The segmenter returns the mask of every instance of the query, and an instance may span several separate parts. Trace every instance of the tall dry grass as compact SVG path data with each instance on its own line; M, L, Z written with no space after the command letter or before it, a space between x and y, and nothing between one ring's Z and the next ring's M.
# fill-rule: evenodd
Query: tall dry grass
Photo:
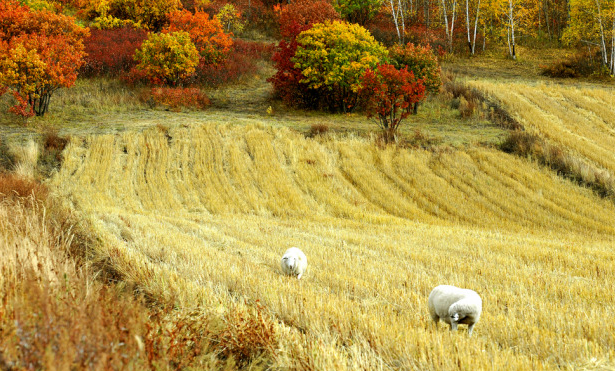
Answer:
M227 313L232 317L208 316L199 311L180 310L162 301L151 301L147 306L144 300L115 284L105 282L110 273L88 263L86 250L95 243L84 226L75 223L74 216L66 214L53 200L48 198L46 187L30 179L14 173L0 175L0 330L0 368L8 370L53 369L211 369L230 370L242 366L258 369L267 359L266 355L276 341L271 320L259 309L247 311L238 308Z
M150 298L173 302L180 308L195 308L207 318L223 318L228 325L265 322L251 339L270 339L259 342L238 341L227 350L251 343L248 360L276 369L507 369L511 370L614 367L615 327L607 319L613 310L615 267L612 251L615 241L615 205L537 165L491 149L421 151L390 147L381 149L368 139L325 134L310 139L289 130L254 126L188 126L177 128L72 139L66 149L63 166L51 183L68 205L86 219L101 242L94 250L95 260L107 263L127 285L133 285ZM426 306L427 295L434 286L446 283L472 288L483 296L484 312L472 338L431 325ZM279 273L279 258L288 246L299 246L306 252L310 264L306 278L298 282ZM218 339L226 339L224 331L218 331Z

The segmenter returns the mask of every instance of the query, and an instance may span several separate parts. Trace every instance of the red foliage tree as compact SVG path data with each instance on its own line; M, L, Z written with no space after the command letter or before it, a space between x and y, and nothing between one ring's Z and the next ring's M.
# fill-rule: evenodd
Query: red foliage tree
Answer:
M402 68L406 67L408 70L413 72L416 77L422 79L424 85L428 93L437 94L441 85L441 70L436 56L429 45L423 46L410 43L404 45L395 45L390 48L390 57L393 65L398 68ZM413 113L416 114L418 109L418 102L416 102L413 109Z
M95 29L91 31L91 36L85 39L85 51L87 55L85 58L85 65L81 68L81 73L89 76L102 75L109 75L118 76L123 73L128 73L136 64L134 57L135 52L141 45L148 35L146 31L130 27L118 28L120 29L101 30Z
M276 12L280 28L280 33L283 38L278 45L277 50L272 59L277 70L276 74L267 80L273 84L275 91L283 101L290 105L314 108L318 103L320 94L314 89L309 89L308 85L300 82L303 77L301 71L295 67L291 60L295 55L297 47L296 37L302 32L311 28L313 24L323 22L327 20L340 20L339 14L328 1L322 0L313 1L307 0L299 0L285 6L276 6Z
M376 70L368 69L362 79L362 87L361 94L366 97L367 102L366 113L368 117L377 117L379 125L383 131L386 141L395 141L397 129L402 121L410 114L414 104L422 100L425 96L425 88L422 79L417 79L412 72L407 70L407 68L397 70L393 65L387 64L377 66Z
M73 18L43 10L33 11L14 0L0 1L0 85L2 90L11 92L17 99L18 105L12 108L12 112L26 116L33 114L44 115L47 110L51 96L59 88L72 86L76 80L78 68L83 64L84 51L83 40L89 31L77 25Z

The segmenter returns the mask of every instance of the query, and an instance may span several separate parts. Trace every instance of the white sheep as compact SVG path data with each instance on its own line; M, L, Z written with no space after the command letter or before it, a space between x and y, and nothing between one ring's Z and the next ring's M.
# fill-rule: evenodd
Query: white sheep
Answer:
M285 253L282 258L281 263L281 267L283 272L288 275L296 275L297 279L301 279L307 267L307 260L306 256L299 248L295 247L290 247Z
M448 285L441 285L434 288L430 294L428 300L429 312L436 325L440 319L450 325L451 331L456 331L458 324L465 324L469 325L468 332L471 337L474 326L479 320L482 310L482 301L479 295L475 291L468 289L464 289Z

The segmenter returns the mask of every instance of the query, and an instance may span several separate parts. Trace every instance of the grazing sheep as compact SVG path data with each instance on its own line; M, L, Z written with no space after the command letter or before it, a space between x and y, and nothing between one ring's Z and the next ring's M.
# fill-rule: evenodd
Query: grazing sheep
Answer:
M304 273L307 267L307 260L306 256L299 248L295 247L290 247L285 253L282 258L281 263L281 267L283 272L288 275L296 275L299 280Z
M475 291L468 289L462 289L454 286L446 285L440 285L433 289L429 296L428 303L430 314L436 325L440 319L450 325L451 331L456 331L458 324L469 324L468 331L469 336L471 336L474 326L479 320L482 310L482 301L479 295Z

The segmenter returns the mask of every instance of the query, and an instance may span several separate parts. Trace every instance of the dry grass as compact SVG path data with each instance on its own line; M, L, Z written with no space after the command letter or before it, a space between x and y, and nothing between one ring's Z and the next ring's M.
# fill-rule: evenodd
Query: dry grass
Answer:
M612 89L599 87L584 87L564 86L552 84L506 83L487 81L477 81L469 83L500 103L523 127L528 133L544 140L543 148L533 152L543 152L543 161L558 169L563 169L592 187L595 183L606 194L615 194L615 157L613 149L615 148L615 99L612 93Z
M9 192L0 194L0 304L0 368L4 370L55 369L194 369L229 370L241 367L260 369L277 343L277 338L272 321L259 307L247 310L239 306L232 308L223 316L214 314L207 316L201 311L179 310L161 301L151 302L149 306L129 293L122 292L119 285L105 285L94 277L106 276L109 272L99 271L85 260L86 251L96 243L83 227L74 223L74 216L65 213L50 199L41 184L14 174L3 174L0 178L0 189L14 188Z
M89 222L100 241L93 260L107 262L128 285L135 285L149 297L174 302L181 308L197 308L207 318L224 318L227 324L260 323L257 330L236 331L229 339L222 330L218 340L242 362L243 347L249 347L252 361L277 369L506 369L510 370L614 367L615 327L609 319L613 311L615 266L612 250L615 242L614 205L534 164L488 149L457 150L443 147L434 152L387 147L380 150L370 139L326 134L309 139L293 131L262 126L188 125L160 130L72 139L66 150L63 167L51 183L68 204ZM473 338L431 326L426 307L427 294L435 285L447 283L471 288L483 295L484 311ZM279 274L279 257L288 246L299 246L307 253L310 264L306 278L298 281ZM238 340L248 332L252 341Z

